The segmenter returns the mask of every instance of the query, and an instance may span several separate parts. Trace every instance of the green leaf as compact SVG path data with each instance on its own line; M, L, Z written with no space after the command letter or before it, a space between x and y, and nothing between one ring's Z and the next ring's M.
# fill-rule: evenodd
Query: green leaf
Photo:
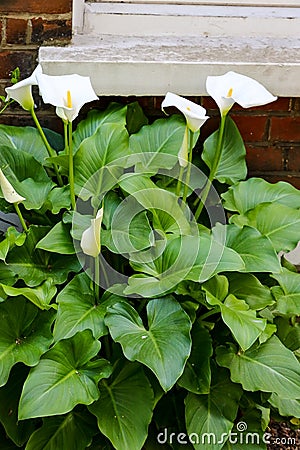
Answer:
M0 165L5 175L18 193L27 199L22 202L26 209L40 209L46 200L53 184L42 165L29 154L21 150L16 150L15 148L1 147L0 156Z
M126 124L129 134L137 133L141 128L143 126L148 124L148 120L138 102L137 101L129 104L127 106Z
M71 227L70 233L73 239L81 241L82 234L91 224L91 219L95 218L91 215L85 214L87 215L80 214L79 212L75 211L69 211L71 212L66 212L63 217L63 222L67 224L72 224L72 229ZM76 249L78 248L80 247L76 247Z
M17 276L11 269L8 265L1 261L0 262L0 282L6 285L14 285L16 281L17 277ZM1 302L1 298L0 300Z
M93 416L83 413L72 411L66 415L46 418L43 419L43 425L32 434L26 446L26 450L56 450L61 449L84 450L91 444L93 435L97 434L97 429L93 421Z
M240 271L251 272L280 272L281 268L276 252L267 237L262 236L260 232L254 228L247 226L240 228L234 225L228 225L226 228L227 233L226 238L226 245L236 251L240 255L243 260L245 265L245 269Z
M262 284L253 274L245 273L228 273L227 277L229 281L229 289L230 293L234 295L238 298L245 301L251 309L255 310L259 310L271 305L275 303L272 295L270 289Z
M187 220L187 213L178 203L178 199L173 193L166 190L158 188L149 178L144 175L132 173L123 175L119 182L120 187L132 196L141 206L139 207L133 203L129 203L129 210L128 214L134 215L143 208L150 211L153 215L153 225L155 229L161 230L165 233L173 232L186 235L191 234L193 230L198 234L198 230L196 228L196 223ZM125 203L124 208L125 210L126 205Z
M233 348L227 349L221 346L217 350L217 361L219 365L226 367L230 369L232 381L242 384L244 389L250 391L257 391L272 392L276 393L283 398L294 399L300 398L300 365L293 353L284 346L276 336L272 336L269 340L260 346L251 349L245 352L240 352L236 353Z
M29 366L33 366L37 364L41 355L47 351L52 341L52 335L50 329L53 319L53 314L49 312L40 312L34 305L19 297L10 299L0 303L0 316L2 320L0 331L0 386L3 386L7 381L11 369L16 363L21 362Z
M191 341L190 334L191 324L188 316L183 310L178 302L171 297L165 297L167 298L151 300L147 305L148 327L145 328L141 319L135 309L128 304L124 303L118 303L108 309L107 315L105 320L114 341L120 343L126 358L132 361L137 360L151 369L157 377L163 389L166 391L172 387L183 372L186 361L190 353L191 347Z
M60 414L64 414L70 411L78 404L90 404L99 398L99 393L97 385L100 379L108 377L111 372L111 368L107 360L101 359L89 361L99 353L100 345L99 341L94 340L90 331L87 330L77 334L70 339L59 342L46 353L44 354L39 363L30 373L24 385L20 401L19 412L19 420L37 417L51 416Z
M277 330L277 326L273 324L267 323L267 324L263 332L260 334L259 339L259 343L261 344L267 341Z
M22 295L32 302L36 306L42 310L48 309L52 307L56 309L56 304L50 305L50 303L57 291L56 287L51 280L46 280L43 284L39 286L34 288L24 287L18 288L5 285L1 283L1 286L6 295L14 297Z
M128 156L128 134L125 128L122 124L118 124L104 123L99 131L83 141L74 158L74 162L75 174L74 172L76 193L79 194L83 186L91 193L96 196L110 189L116 184L119 174L123 172Z
M300 274L283 269L282 273L270 275L280 284L281 290L275 287L271 288L272 292L276 299L276 310L282 314L295 315L300 315Z
M227 295L228 289L228 281L226 277L222 276L217 276L205 283L202 288L206 293L206 299L209 304L220 308L222 318L225 324L228 326L236 340L244 351L250 347L264 330L266 326L266 319L256 318L256 311L249 309L249 305L245 301L238 299L232 294Z
M192 332L192 348L190 356L187 362L183 373L178 381L178 385L196 394L207 394L210 390L211 374L210 363L210 359L213 353L212 340L208 331L196 322L193 327Z
M298 399L288 399L282 398L277 394L273 393L268 400L268 401L273 407L277 408L281 416L285 417L288 416L292 416L298 418L300 418L300 400Z
M296 209L300 209L300 191L290 184L282 181L275 183L269 183L263 179L254 177L244 181L240 182L229 188L229 190L221 195L224 201L223 205L225 209L232 211L236 211L243 214L261 204L262 203L278 203Z
M209 394L205 395L188 394L185 400L187 433L192 440L195 450L217 450L222 448L232 428L237 414L239 401L242 394L242 390L239 385L232 383L229 379L226 371L218 369L214 371L214 375L211 388Z
M101 301L96 305L94 293L91 287L91 280L85 272L75 276L59 294L57 298L58 307L57 316L53 332L55 341L71 337L79 331L90 329L96 339L108 332L104 323L104 316L106 312L107 306L110 302ZM110 300L113 302L115 297Z
M27 235L25 243L19 248L15 248L10 251L7 257L7 262L11 270L22 279L24 280L28 287L32 287L37 286L47 279L51 280L56 284L61 284L65 282L69 273L79 271L81 268L76 256L72 255L61 255L50 253L40 249L36 250L35 247L38 242L47 234L50 228L43 226L31 226Z
M220 304L222 319L230 329L233 335L239 344L241 348L245 351L250 348L264 330L266 326L266 319L256 318L256 312L250 309L246 302L235 297L234 295L230 294L226 299L224 303Z
M11 126L0 124L0 147L4 146L15 150L24 152L32 156L41 163L43 163L48 154L47 150L37 129L33 127L29 127Z
M299 240L300 211L278 203L265 203L259 205L245 214L244 216L232 216L231 221L238 224L242 221L243 224L251 226L257 229L264 236L269 238L276 251L289 251L295 248Z
M152 276L151 278L144 275L134 275L130 277L128 282L129 286L125 290L125 295L135 294L139 294L146 297L153 296L157 296L172 290L184 279L199 282L203 282L210 278L216 273L228 270L241 270L244 266L242 259L235 251L228 248L221 243L215 238L214 234L208 235L205 233L198 236L183 236L167 241L164 250L157 246L158 255L153 254L151 259L146 262L141 262L139 266L135 263L134 268Z
M56 187L50 191L48 195L47 202L49 202L49 208L53 214L57 214L63 209L70 209L71 207L70 196L70 191L69 184L68 186L58 187Z
M58 222L49 232L46 236L37 243L36 248L60 254L74 254L75 251L72 238L70 234L70 226L62 222Z
M9 227L6 232L5 234L5 238L4 240L0 242L0 259L4 261L5 261L7 255L10 249L15 245L19 246L23 245L24 242L27 234L18 232L14 227Z
M160 168L169 169L175 166L178 161L178 154L182 144L186 127L185 119L177 114L170 117L156 120L150 125L146 125L141 128L139 132L130 136L129 144L130 150L133 156L130 160L136 165L136 169L141 172L155 172Z
M5 386L0 388L0 420L5 429L6 433L13 442L18 446L22 446L28 439L35 428L33 421L18 421L18 406L22 388L29 371L27 367L22 364L18 364L13 367L8 381ZM0 441L2 445L1 436Z
M216 175L214 178L222 183L233 184L242 179L245 179L247 174L247 169L245 159L246 151L243 140L236 125L231 118L227 116L225 124L223 139L223 144L221 152L221 156ZM219 130L217 130L206 139L204 143L204 148L201 156L203 160L211 170L215 157L216 149L218 144Z
M51 147L57 151L58 152L63 150L65 145L63 136L60 134L50 129L46 128L43 127L43 130L48 141Z
M229 286L227 278L223 275L216 275L202 285L202 289L205 291L207 300L210 305L214 306L219 305L224 301L228 294L228 290Z
M126 201L126 204L122 203L116 210L111 223L111 229L101 231L101 243L113 252L121 254L139 251L150 247L152 240L152 230L146 212L143 211L134 215L130 205ZM132 198L128 201L133 204Z
M288 348L293 351L297 351L300 347L300 324L296 321L292 321L288 315L284 317L275 317L275 323L277 327L277 334L282 343Z
M80 121L76 129L73 133L74 155L80 146L83 141L93 135L97 132L101 133L101 129L104 124L119 125L126 126L126 115L128 106L119 105L115 103L111 103L105 111L93 110L89 112L86 119Z
M152 411L154 407L154 396L149 382L140 365L120 361L114 368L113 374L107 382L100 382L100 399L88 408L97 417L99 429L111 442L116 450L140 450L145 442L148 432L148 426L152 417Z

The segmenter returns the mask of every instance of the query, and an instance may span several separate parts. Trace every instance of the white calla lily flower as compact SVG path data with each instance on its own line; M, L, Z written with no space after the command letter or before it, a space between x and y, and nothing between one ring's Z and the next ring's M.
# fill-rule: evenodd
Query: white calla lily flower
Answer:
M206 116L206 111L203 107L176 94L168 92L165 97L161 105L162 110L164 111L164 108L172 106L176 107L186 118L187 126L190 130L194 132L198 131L205 121L210 117Z
M219 76L208 76L206 82L206 89L208 93L215 101L218 106L222 116L226 115L235 102L244 108L248 108L257 106L261 106L275 101L277 97L272 95L264 86L257 81L247 76L231 71L223 75Z
M84 231L82 235L80 244L83 252L84 253L95 258L99 255L101 248L100 235L101 231L101 227L103 216L103 207L98 210L98 211L95 219L91 219L91 226Z
M18 82L12 86L5 88L7 94L6 101L12 99L18 102L23 109L29 111L34 108L34 101L32 95L32 86L38 84L37 77L38 73L42 73L42 69L40 65L38 65L30 77L27 78Z
M0 184L3 196L8 203L14 204L22 202L22 201L26 200L26 199L18 194L13 187L6 177L1 169L0 170Z
M56 113L63 121L72 122L78 116L79 112L83 105L98 98L92 87L91 82L89 77L81 76L77 74L56 76L52 76L41 73L37 76L40 93L44 102L56 106Z

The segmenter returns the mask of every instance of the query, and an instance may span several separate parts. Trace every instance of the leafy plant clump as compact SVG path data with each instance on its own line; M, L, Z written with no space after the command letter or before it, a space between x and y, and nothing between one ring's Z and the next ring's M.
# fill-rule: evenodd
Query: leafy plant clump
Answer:
M208 77L207 90L220 108L220 127L204 141L203 149L193 156L202 126L208 118L205 109L169 92L161 106L167 113L174 106L178 112L150 123L137 103L124 106L112 102L104 112L93 108L75 129L72 124L83 104L95 98L88 84L84 90L79 76L49 77L38 67L32 76L8 89L8 101L15 100L34 117L35 127L0 126L0 172L2 225L0 248L0 395L1 449L22 448L28 450L84 450L221 449L266 449L271 438L267 428L271 417L296 422L300 415L300 375L299 354L300 273L280 255L295 248L299 239L300 195L298 190L286 182L271 184L260 178L247 178L244 143L229 113L235 101L245 108L275 100L258 82L231 72L221 77ZM64 125L64 136L41 127L35 114L31 88L36 83L45 101L53 104Z

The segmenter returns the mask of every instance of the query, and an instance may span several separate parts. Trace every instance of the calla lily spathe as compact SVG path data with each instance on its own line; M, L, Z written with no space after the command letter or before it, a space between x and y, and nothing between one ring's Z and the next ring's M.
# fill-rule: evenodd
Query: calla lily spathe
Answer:
M63 121L72 122L78 116L79 112L83 105L98 98L92 87L91 82L89 77L81 76L77 74L54 76L39 73L37 78L40 92L44 102L56 106L56 113Z
M0 168L0 184L3 196L7 202L13 204L17 204L25 200L27 200L26 199L18 194L5 176L2 170Z
M188 164L188 155L189 151L188 144L188 129L192 132L197 132L209 117L206 115L206 111L203 107L176 94L168 92L165 97L161 105L162 109L165 113L164 108L173 106L177 108L185 117L186 121L186 128L182 144L178 154L178 160L181 167L186 167Z
M6 88L5 90L7 94L6 101L12 99L18 102L23 109L29 111L34 108L34 101L32 95L32 86L38 84L37 77L38 73L42 73L42 69L40 65L38 65L30 77L20 81L12 86Z
M185 116L186 120L187 126L190 130L194 132L198 131L205 121L210 117L206 116L206 111L203 107L176 94L168 92L165 97L161 105L162 110L164 111L164 108L172 106L176 107Z
M208 76L206 82L206 89L208 93L216 102L220 110L222 116L226 115L235 102L244 108L259 106L274 102L278 97L273 96L264 86L257 81L247 76L231 71L223 75L219 76Z
M101 248L101 243L100 239L101 227L103 216L103 208L100 208L98 211L95 219L91 219L91 226L84 231L82 235L80 244L83 252L84 253L95 258L99 255Z

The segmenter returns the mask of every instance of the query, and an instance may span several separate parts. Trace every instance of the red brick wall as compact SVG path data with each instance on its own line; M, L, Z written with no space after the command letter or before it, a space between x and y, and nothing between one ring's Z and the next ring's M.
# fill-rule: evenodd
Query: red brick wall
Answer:
M72 23L72 0L0 0L0 24L1 30L0 37L1 41L0 62L0 86L2 95L4 87L9 84L10 72L17 66L19 66L23 79L30 75L36 65L36 63L39 45L48 45L63 44L69 41L71 37Z
M287 180L300 188L300 98L281 98L268 106L244 110L235 106L231 113L239 128L246 143L247 151L247 159L250 175L261 176L270 181ZM4 95L4 88L10 84L10 73L15 67L19 66L22 78L29 76L37 64L38 49L40 45L63 45L71 39L72 0L0 0L1 49L0 54L0 95ZM213 101L203 96L191 99L203 105L213 119L207 122L202 129L202 140L218 126L218 112ZM0 123L19 125L32 124L31 119L25 111L15 105L0 116ZM59 129L61 125L57 119L52 108L48 106L41 106L38 95L36 98L38 107L37 113L43 126ZM146 113L154 118L162 115L160 108L162 98L144 97L139 100ZM92 106L104 108L112 100L127 103L137 99L131 98L102 98ZM82 116L87 112L88 106L82 110Z

